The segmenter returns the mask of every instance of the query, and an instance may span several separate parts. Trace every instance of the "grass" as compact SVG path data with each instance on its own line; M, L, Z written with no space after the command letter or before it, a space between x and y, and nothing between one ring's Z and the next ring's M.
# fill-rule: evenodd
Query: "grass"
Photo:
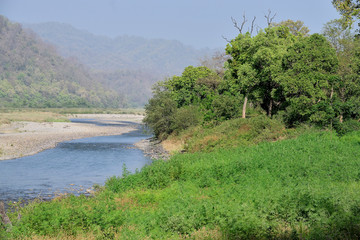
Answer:
M173 135L163 142L164 147L171 152L174 151L184 150L188 152L208 152L225 148L233 148L241 146L246 146L255 145L265 141L276 141L291 138L306 130L301 128L295 129L286 129L283 123L274 119L270 119L263 115L258 115L251 118L241 119L242 118L225 121L214 127L198 126L193 127L184 131L178 135Z
M57 113L50 112L34 111L36 110L32 111L19 110L19 111L6 112L0 113L0 125L5 124L16 121L22 121L41 122L69 122L68 118L64 115Z
M14 121L20 121L43 122L69 122L67 114L133 114L140 115L144 114L144 109L106 109L84 108L32 108L7 108L5 109L0 109L0 124L7 124Z
M23 112L49 112L61 114L134 114L143 115L145 111L144 109L140 108L127 108L121 109L117 108L117 109L95 108L0 108L0 113Z
M42 203L34 202L19 210L22 216L21 221L17 221L18 212L14 211L9 214L14 226L11 234L0 230L0 236L11 239L207 239L358 239L360 232L360 132L355 132L340 138L332 132L306 133L295 139L273 142L263 142L257 145L227 149L220 149L207 153L178 154L168 161L155 161L138 173L130 175L124 170L124 177L111 177L94 197L68 197Z

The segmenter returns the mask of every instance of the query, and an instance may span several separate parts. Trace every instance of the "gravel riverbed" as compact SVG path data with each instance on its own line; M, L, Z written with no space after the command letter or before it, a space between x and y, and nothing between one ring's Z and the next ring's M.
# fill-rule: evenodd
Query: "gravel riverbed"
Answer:
M79 114L67 116L71 119L92 119L98 123L104 123L104 126L99 126L94 124L65 122L12 122L9 124L0 125L0 160L12 159L35 154L46 149L55 147L57 143L70 140L89 137L111 135L118 135L132 131L136 129L136 123L142 123L143 115L125 114ZM118 124L122 122L127 122L123 125ZM135 123L133 126L130 122Z

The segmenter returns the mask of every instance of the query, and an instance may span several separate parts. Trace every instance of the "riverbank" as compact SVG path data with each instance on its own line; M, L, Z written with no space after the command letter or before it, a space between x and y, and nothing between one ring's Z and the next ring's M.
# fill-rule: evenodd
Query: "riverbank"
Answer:
M85 123L61 122L26 122L22 121L12 122L8 124L4 124L0 126L0 160L10 159L32 155L47 149L55 147L57 143L70 140L97 136L118 135L132 131L136 129L135 125L128 124L121 125L121 122L128 122L141 123L143 116L141 115L129 114L75 114L73 115L68 115L68 119L92 119L97 123L103 124L102 126Z
M170 153L165 149L164 148L161 142L153 138L147 138L149 139L144 139L134 144L137 148L143 151L144 155L151 158L152 159L159 159L168 160L170 157Z

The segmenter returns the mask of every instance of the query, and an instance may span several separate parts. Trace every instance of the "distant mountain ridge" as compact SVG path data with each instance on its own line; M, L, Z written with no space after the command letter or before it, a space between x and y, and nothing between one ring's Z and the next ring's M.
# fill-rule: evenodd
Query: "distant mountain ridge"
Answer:
M122 107L125 105L124 98L112 90L104 88L98 79L91 74L82 66L78 62L65 59L57 54L54 48L41 40L35 35L24 31L20 24L12 23L6 18L0 15L0 107Z
M109 70L121 70L125 69L129 70L140 69L150 70L167 75L179 74L186 66L198 64L200 58L213 52L209 49L198 50L190 46L187 46L176 40L152 39L146 39L142 37L125 35L113 38L103 36L95 35L84 30L77 29L68 24L52 22L47 23L33 24L23 24L23 26L32 30L47 42L51 43L58 47L60 54L66 57L75 56L84 64L94 69Z
M144 105L151 94L151 86L157 81L162 80L166 77L172 76L181 73L186 66L199 64L201 57L212 55L214 51L209 49L199 50L175 40L151 39L146 39L141 37L129 36L121 36L113 38L95 35L86 31L77 29L68 24L49 22L48 23L32 24L23 24L23 26L30 29L40 36L43 40L56 46L60 54L65 57L75 57L82 63L96 72L97 76L101 78L103 83L116 91L120 94L126 94L131 102L138 106Z

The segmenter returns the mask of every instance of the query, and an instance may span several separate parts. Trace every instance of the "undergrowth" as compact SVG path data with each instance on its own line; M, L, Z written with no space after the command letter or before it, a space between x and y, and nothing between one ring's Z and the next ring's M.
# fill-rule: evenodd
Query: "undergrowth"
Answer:
M8 233L0 229L0 236L5 236L10 239L89 239L270 239L358 239L360 232L360 149L360 132L355 132L339 137L331 131L305 134L295 139L273 142L266 142L251 146L226 150L222 149L207 153L198 153L175 155L170 161L155 161L136 174L110 178L105 185L94 197L69 197L42 203L33 203L19 210L22 216L21 221L17 221L18 212L14 211L9 214L14 224L12 232Z
M233 119L222 122L215 126L206 126L198 125L182 132L178 135L172 135L164 143L173 142L181 144L183 149L188 152L210 152L219 149L240 147L254 145L267 141L274 141L286 139L296 136L305 131L305 128L290 129L286 129L284 123L278 120L269 118L263 115L258 115L251 118L242 119L242 118Z

